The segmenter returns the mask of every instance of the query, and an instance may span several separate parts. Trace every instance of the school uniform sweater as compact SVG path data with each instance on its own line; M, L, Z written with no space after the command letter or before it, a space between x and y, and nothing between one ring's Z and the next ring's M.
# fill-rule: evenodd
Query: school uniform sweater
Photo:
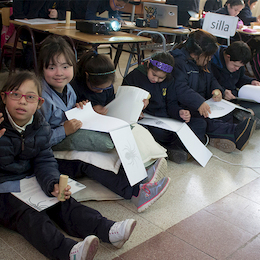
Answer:
M231 90L233 95L236 96L238 95L238 89L242 87L243 85L247 84L251 84L252 81L256 79L249 77L245 75L245 70L244 66L240 67L239 70L235 71L236 72L231 72L227 69L223 54L227 46L220 46L218 50L214 55L211 61L211 65L212 71L215 77L218 81L220 85L224 88L224 90L228 89Z
M28 19L39 18L43 18L50 19L49 16L49 9L56 9L58 12L58 20L64 20L66 17L66 10L68 10L69 9L68 0L58 0L54 1L46 0L14 0L13 3L13 14L12 19L22 19L26 18Z
M223 93L223 89L213 75L210 68L210 65L208 65L208 71L204 71L201 67L197 66L196 62L191 58L187 50L183 46L183 48L174 50L170 52L173 56L175 60L175 67L173 71L173 75L175 79L175 87L178 100L183 108L191 110L193 116L199 116L198 109L202 104L206 100L212 97L212 91L215 89L220 89Z
M124 79L122 85L127 85L139 87L147 91L152 95L149 101L149 105L145 108L144 112L154 116L163 117L168 117L176 119L183 121L179 116L179 112L181 108L178 104L176 94L174 82L173 78L169 80L165 79L162 83L151 83L147 76L147 70L146 68L147 64L139 66L127 75Z
M242 9L238 15L238 17L242 20L244 24L248 26L252 22L256 22L257 20L257 18L253 16L249 6L247 5L249 4L245 4L245 7Z
M2 104L0 111L4 116L4 121L1 123L0 128L6 128L6 132L0 139L0 183L3 183L7 181L11 181L20 180L27 176L35 174L38 182L46 195L51 196L55 184L58 183L60 174L58 170L58 166L51 149L49 141L51 134L50 127L41 114L36 110L32 124L26 126L25 131L20 134L16 129L14 129L10 123L3 105Z
M204 7L204 11L207 12L213 12L221 8L222 8L222 0L207 0L205 3Z
M112 16L117 19L121 20L120 13L119 15L118 11L113 11L110 6L109 1L110 0L70 0L69 6L71 11L72 19L76 19L97 20L108 20L105 18L97 17L96 13L101 14L106 11L110 12L109 13L109 18L112 18Z

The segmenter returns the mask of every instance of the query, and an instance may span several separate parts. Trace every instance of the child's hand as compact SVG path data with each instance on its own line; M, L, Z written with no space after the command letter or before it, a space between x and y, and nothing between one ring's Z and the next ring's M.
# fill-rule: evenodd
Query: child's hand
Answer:
M65 199L69 199L71 195L70 188L71 190L71 186L67 185L66 189L65 187L65 193L64 191L65 197ZM51 192L52 195L56 197L58 197L59 191L59 184L55 184L54 187L53 192Z
M71 119L73 120L69 120L65 121L63 126L64 126L66 136L67 136L74 133L79 129L82 127L82 123L81 121L76 119Z
M260 86L260 82L256 80L253 80L251 83L251 84L256 86Z
M106 115L108 111L108 109L100 105L95 105L97 106L93 106L94 111L102 115Z
M48 9L49 13L49 17L52 18L58 18L58 11L55 9Z
M191 115L189 110L187 110L181 109L179 112L180 117L186 122L184 123L188 123L190 121Z
M220 90L218 89L216 89L212 91L212 95L214 95L212 97L215 102L218 102L222 100L222 94Z
M6 130L5 128L4 128L0 130L0 136L1 138L4 134ZM0 113L0 124L3 122L4 118L3 119L3 115L4 114Z
M224 94L224 98L227 100L231 100L237 98L232 94L231 90L226 89Z
M144 106L143 109L144 109L148 106L149 102L149 99L143 99Z
M79 108L83 109L83 106L87 104L88 100L84 101L81 102L77 103L76 102L76 107Z
M204 116L202 117L207 118L209 113L211 113L210 106L205 102L203 102L201 106L200 106L198 110L201 116Z

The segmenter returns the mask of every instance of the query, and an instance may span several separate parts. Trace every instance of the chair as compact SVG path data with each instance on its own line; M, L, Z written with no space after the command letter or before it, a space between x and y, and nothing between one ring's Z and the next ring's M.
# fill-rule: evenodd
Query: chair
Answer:
M234 36L236 32L238 20L238 17L234 17L232 16L215 13L211 13L209 12L207 13L206 13L202 28L204 30L218 37L227 39L227 45L230 45L230 37Z

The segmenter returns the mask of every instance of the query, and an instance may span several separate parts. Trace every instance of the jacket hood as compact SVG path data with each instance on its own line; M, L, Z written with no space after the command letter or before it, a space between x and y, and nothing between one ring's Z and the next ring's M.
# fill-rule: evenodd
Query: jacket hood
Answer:
M147 62L146 62L143 64L138 66L136 69L142 73L142 74L147 75Z
M184 60L188 58L190 56L188 52L185 48L180 48L182 49L177 49L170 51L170 54L175 58L179 58Z
M225 48L226 50L227 46L222 45L220 46L219 47L217 51L213 56L211 62L212 63L218 67L222 69L224 68L224 67L221 61L221 53L222 55Z

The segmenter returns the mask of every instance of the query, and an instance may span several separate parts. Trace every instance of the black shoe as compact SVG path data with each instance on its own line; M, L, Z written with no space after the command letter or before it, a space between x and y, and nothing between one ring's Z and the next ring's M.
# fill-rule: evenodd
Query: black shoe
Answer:
M239 110L234 112L233 115L237 120L241 122L246 119L251 117L253 119L256 121L256 128L254 129L259 130L260 128L260 119L258 117L254 116L250 113L239 109Z
M169 160L174 162L178 164L180 164L188 160L190 156L189 153L180 148L175 147L177 148L173 149L168 149L167 152L168 158Z
M251 118L247 118L242 122L237 125L235 129L235 134L234 132L236 144L237 149L241 150L241 151L245 148L248 143L250 138L254 131L256 126L256 121Z

